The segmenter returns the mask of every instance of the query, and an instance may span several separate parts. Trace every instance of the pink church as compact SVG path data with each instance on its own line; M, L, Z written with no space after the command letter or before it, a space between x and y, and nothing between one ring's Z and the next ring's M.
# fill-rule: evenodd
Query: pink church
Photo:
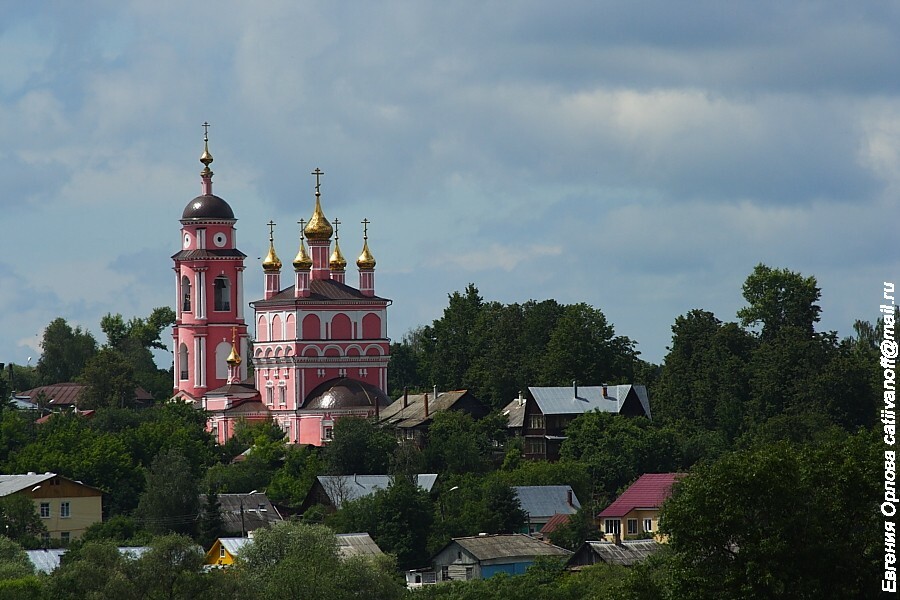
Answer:
M309 222L301 220L299 247L293 263L292 285L282 288L282 263L275 252L273 222L269 223L269 251L262 263L265 297L252 302L257 339L252 342L253 379L247 379L246 361L250 346L243 311L243 286L244 254L236 249L234 213L226 201L212 194L211 157L206 136L201 175L202 194L189 203L181 217L183 250L174 255L178 301L175 331L175 396L208 411L208 425L220 444L232 436L236 422L272 419L282 427L290 443L322 445L331 439L334 422L343 416L375 417L390 402L386 394L389 341L387 334L387 308L391 301L375 295L375 262L367 243L368 219L363 219L362 252L357 260L359 288L345 284L347 263L338 244L338 218L331 224L323 213L319 169L315 169L315 206Z

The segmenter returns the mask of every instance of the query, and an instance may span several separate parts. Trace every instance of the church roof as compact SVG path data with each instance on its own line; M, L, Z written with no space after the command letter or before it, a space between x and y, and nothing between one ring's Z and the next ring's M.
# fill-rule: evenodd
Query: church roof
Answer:
M349 378L338 378L324 382L309 393L304 401L302 408L324 410L355 408L374 407L377 401L379 406L386 406L391 402L384 392L375 386L361 381Z
M223 199L212 194L205 194L195 198L188 203L183 212L182 221L213 220L236 220L233 211L229 204Z
M293 302L299 300L306 302L327 301L344 301L361 300L369 302L374 301L388 301L387 299L376 296L367 296L357 289L343 283L330 279L315 279L310 282L310 296L300 299L294 297L294 285L286 288L268 300L258 300L250 304L254 306L265 306L271 303Z
M219 259L242 258L247 257L244 253L236 249L197 249L193 250L182 250L171 257L175 260L198 260Z

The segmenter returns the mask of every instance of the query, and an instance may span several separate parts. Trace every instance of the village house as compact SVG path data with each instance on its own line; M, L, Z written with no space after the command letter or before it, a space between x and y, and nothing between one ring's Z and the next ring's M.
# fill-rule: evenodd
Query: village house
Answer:
M391 475L347 475L345 476L318 476L300 507L299 511L301 514L311 507L317 505L325 506L329 510L339 510L344 502L354 500L371 495L380 489L387 489L391 482ZM418 487L430 493L437 479L438 474L418 474L417 479Z
M417 577L420 585L427 582L461 581L488 578L499 573L514 575L523 574L539 557L553 557L566 558L572 553L563 548L537 540L527 535L518 533L508 534L484 535L454 538L432 558L431 571L421 570L407 572L407 587L416 587Z
M661 541L658 531L659 514L662 504L671 494L672 484L684 474L672 473L643 474L624 493L597 516L606 541L614 542L618 539L654 538Z
M648 393L645 386L628 384L622 385L581 386L574 384L570 387L529 387L525 396L521 394L503 409L503 414L507 416L510 433L524 436L524 458L535 460L558 460L560 446L566 438L565 429L575 418L587 412L598 411L628 416L651 417Z
M26 474L0 475L0 497L22 495L33 501L38 515L48 531L44 536L45 544L51 539L58 539L64 544L80 538L89 526L102 521L102 491L86 484L49 472L42 474L31 472Z
M525 512L527 516L525 528L522 533L533 534L540 531L556 515L573 515L581 506L571 487L567 485L553 485L551 486L513 486L513 490L518 498L521 507Z
M428 430L436 413L447 411L457 411L464 412L477 420L487 415L491 410L467 390L459 390L439 392L435 386L434 392L419 394L405 394L380 411L380 422L396 428L398 440L414 442L419 448L424 447Z

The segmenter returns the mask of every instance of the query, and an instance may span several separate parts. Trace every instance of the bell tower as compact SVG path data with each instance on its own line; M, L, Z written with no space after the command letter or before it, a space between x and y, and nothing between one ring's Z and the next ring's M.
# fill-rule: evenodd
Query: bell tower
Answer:
M234 212L226 201L212 193L212 171L209 165L214 161L208 146L208 123L204 123L204 150L199 160L204 166L201 172L201 194L187 204L181 218L181 250L172 256L174 263L176 298L176 323L173 329L174 349L174 394L186 400L198 400L206 392L226 384L230 378L228 357L235 351L240 355L247 355L247 328L244 317L243 276L245 255L237 249ZM238 373L232 373L243 379L247 377L246 362L237 366Z

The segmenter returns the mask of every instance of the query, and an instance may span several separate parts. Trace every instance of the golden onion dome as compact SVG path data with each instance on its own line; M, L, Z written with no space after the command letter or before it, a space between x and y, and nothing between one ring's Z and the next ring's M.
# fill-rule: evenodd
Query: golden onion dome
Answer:
M361 269L375 269L376 262L368 247L367 240L364 240L364 245L361 253L357 260L357 266Z
M293 261L293 266L296 271L309 270L312 265L312 260L307 253L303 240L301 238L300 247L298 253Z
M280 272L282 265L282 263L275 252L274 245L272 240L270 237L270 246L267 254L262 264L264 272Z
M335 240L335 248L330 258L329 265L332 271L344 271L347 265L347 261L342 254L337 240Z
M314 240L326 240L330 239L333 233L333 228L323 213L320 202L320 194L316 193L316 202L314 212L309 222L306 226L304 231L307 239Z
M235 345L233 341L231 352L227 358L226 361L229 365L234 366L240 365L242 361L240 356L237 351L237 350Z

